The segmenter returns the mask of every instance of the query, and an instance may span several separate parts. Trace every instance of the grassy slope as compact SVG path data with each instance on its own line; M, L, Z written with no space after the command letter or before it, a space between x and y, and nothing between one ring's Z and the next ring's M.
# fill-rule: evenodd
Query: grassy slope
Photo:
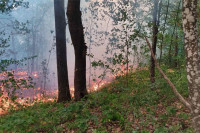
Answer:
M132 132L135 133L140 132L144 133L153 132L157 133L172 132L178 133L179 132L184 132L188 133L192 131L190 123L190 117L187 110L177 101L167 83L158 74L156 83L152 85L149 80L149 73L145 70L138 70L137 72L130 75L129 86L128 88L124 87L124 77L119 78L115 81L104 88L101 91L89 94L88 101L73 102L62 104L53 103L51 102L43 104L37 104L27 109L13 112L0 118L0 132L6 131L21 132L19 133L28 132L53 132L57 131L72 132L80 132L102 133L113 132L128 133ZM176 85L180 93L187 97L187 85L185 73L182 69L172 71L166 69L166 72L170 78Z

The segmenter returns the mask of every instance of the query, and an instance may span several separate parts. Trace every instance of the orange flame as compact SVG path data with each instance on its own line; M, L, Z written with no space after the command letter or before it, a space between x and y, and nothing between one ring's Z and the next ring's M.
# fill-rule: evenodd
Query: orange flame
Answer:
M27 96L29 97L25 99L21 98L19 98L18 97L17 102L22 105L31 106L35 103L39 101L41 102L54 101L57 96L58 92L58 90L57 90L45 91L45 94L49 96L54 96L54 98L48 97L49 98L45 98L43 94L40 92L44 89L40 87L37 88L29 91L27 92L29 92L31 96ZM128 72L123 64L121 64L121 71L117 72L116 74L110 75L107 77L110 79L100 79L94 82L92 82L92 86L87 90L90 92L98 91L99 90L107 84L111 82L110 81L116 78L116 76L124 75ZM8 97L8 94L4 92L2 96L0 96L0 103L1 105L1 100L5 102L3 102L3 106L5 109L9 109L10 105L13 105L11 100L9 98L6 102L5 98ZM24 71L15 71L14 74L15 78L20 79L27 79L29 76L28 77L28 72ZM30 76L31 77L36 78L40 77L39 72L33 72ZM0 80L4 80L6 77L6 73L2 72L1 74L0 72ZM70 87L70 92L72 97L74 97L74 87ZM5 114L7 110L3 110L0 106L0 115L3 114ZM4 88L2 84L0 82L0 92L4 90ZM13 73L13 71L9 71L12 73ZM131 69L134 70L134 69L135 68ZM31 98L32 96L32 100ZM34 100L35 99L37 100Z

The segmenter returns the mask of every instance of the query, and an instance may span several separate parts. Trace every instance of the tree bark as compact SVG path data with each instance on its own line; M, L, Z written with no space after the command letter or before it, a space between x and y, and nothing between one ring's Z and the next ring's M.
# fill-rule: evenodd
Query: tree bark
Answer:
M158 26L158 20L159 22L157 15L158 17L158 4L159 0L154 0L154 4L153 19L153 32L152 45L152 49L155 56L156 54L156 48L157 42ZM155 62L152 56L151 57L150 72L150 79L153 84L155 81Z
M57 102L63 102L71 100L70 92L69 89L68 72L67 68L66 45L66 28L65 13L64 4L64 0L54 0L54 6L55 18L56 36L56 46L57 64L58 84L58 98Z
M182 12L183 16L183 20L184 39L185 43L186 59L186 65L187 75L189 94L189 98L191 102L192 110L191 109L192 119L193 125L196 133L200 133L200 66L199 62L200 62L198 47L198 43L197 16L197 0L183 0L183 8Z
M80 0L68 0L67 13L69 28L70 33L71 35L71 39L74 47L75 55L75 73L74 84L75 92L74 97L75 95L75 100L79 100L84 97L87 93L86 84L86 57L87 47L85 43L84 36L83 26L82 23L80 7Z

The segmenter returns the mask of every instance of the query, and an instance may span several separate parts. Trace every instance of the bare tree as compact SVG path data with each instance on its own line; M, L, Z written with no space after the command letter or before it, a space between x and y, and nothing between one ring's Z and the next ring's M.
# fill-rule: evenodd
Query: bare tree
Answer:
M164 27L162 34L160 48L160 55L159 64L161 64L163 52L163 46L164 40L164 36L166 29L166 25L169 11L169 8L170 0L168 0L166 8L167 8L166 11L164 22L163 28Z
M74 80L75 96L75 100L79 100L84 97L87 93L86 84L86 57L87 47L85 43L83 29L82 21L81 17L80 4L80 0L68 0L67 13L69 28L69 30L71 35L71 39L74 47L75 53L75 76Z
M69 88L68 73L67 66L66 49L66 26L65 13L64 4L64 0L54 0L54 4L55 20L56 38L56 46L57 64L58 82L58 102L63 102L71 99Z
M156 56L157 37L159 24L159 20L161 8L159 8L157 7L159 7L159 0L154 0L154 4L153 17L153 30L152 45L153 52ZM151 58L150 73L150 78L152 83L156 82L155 81L155 62L152 56ZM162 2L160 5L160 7L161 7ZM160 3L161 2L163 1L160 1Z
M168 55L169 64L172 68L172 46L174 42L176 43L175 40L174 36L175 38L177 35L177 31L176 33L177 29L178 21L179 17L179 13L181 5L181 1L183 0L180 0L178 4L178 8L177 9L175 18L175 22L171 36L171 42L170 40ZM175 49L178 48L177 46ZM175 62L174 60L173 65ZM177 44L174 45L176 46ZM178 54L177 52L176 54Z

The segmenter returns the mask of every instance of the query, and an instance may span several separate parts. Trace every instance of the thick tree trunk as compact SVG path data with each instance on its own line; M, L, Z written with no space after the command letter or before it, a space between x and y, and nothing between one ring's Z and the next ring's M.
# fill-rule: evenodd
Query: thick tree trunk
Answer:
M56 36L56 46L57 64L58 84L58 101L56 102L64 102L71 99L69 88L68 73L67 66L66 49L66 26L65 15L64 4L64 0L54 0L54 6L55 18Z
M80 0L68 0L67 14L69 26L69 30L71 35L71 39L74 47L75 53L75 76L74 80L75 96L75 100L79 100L84 97L87 93L86 84L86 57L87 47L85 43L83 29L82 21L81 17L80 4Z
M155 56L156 54L156 48L157 42L158 26L158 16L157 18L158 14L158 1L160 0L154 0L154 4L153 19L153 32L152 45L152 49ZM150 79L153 84L155 81L155 62L152 56L151 57L150 73Z
M183 0L183 26L185 43L186 59L186 63L187 75L189 90L189 96L191 103L192 109L191 111L193 124L196 133L200 133L200 66L199 62L200 60L198 52L198 39L197 20L197 0Z

